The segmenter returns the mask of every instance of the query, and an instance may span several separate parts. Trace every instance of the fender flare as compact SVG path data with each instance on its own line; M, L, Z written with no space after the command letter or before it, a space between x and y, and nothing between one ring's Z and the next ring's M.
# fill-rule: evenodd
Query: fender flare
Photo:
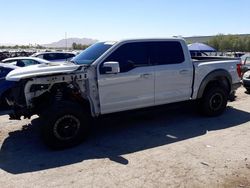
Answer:
M209 73L202 81L198 91L197 98L202 98L202 97L207 85L212 81L225 81L225 78L229 87L229 92L231 91L232 81L231 74L230 76L229 72L223 69L218 69L220 70L216 70Z

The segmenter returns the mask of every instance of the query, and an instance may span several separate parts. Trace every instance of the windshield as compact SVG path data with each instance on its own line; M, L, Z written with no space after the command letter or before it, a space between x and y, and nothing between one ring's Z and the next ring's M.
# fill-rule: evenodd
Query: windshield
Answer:
M91 64L97 59L111 47L114 43L100 42L89 47L82 52L71 60L72 61L77 64L87 64L87 65Z

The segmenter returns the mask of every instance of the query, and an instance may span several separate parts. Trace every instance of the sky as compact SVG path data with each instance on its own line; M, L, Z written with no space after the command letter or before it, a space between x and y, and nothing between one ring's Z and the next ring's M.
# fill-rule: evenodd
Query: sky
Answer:
M100 40L116 40L128 38L156 38L176 36L194 36L224 34L239 34L250 33L250 0L208 0L204 1L196 0L0 0L0 43L25 44L44 44L54 42L64 38L66 32L68 38L74 37L83 38L90 38Z

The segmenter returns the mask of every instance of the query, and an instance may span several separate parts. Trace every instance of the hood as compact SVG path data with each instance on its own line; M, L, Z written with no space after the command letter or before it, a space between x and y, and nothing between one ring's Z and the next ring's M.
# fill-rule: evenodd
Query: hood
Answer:
M6 76L6 80L11 81L18 81L22 79L30 78L40 76L44 76L63 73L69 73L78 69L81 66L68 62L64 63L49 63L43 64L33 65L26 67L16 69L12 71Z

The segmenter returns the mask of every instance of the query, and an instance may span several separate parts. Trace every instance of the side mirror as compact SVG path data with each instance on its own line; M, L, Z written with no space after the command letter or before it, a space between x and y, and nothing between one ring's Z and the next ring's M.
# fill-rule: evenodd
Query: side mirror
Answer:
M105 74L116 74L120 72L120 69L119 62L105 62L103 65L103 69Z

